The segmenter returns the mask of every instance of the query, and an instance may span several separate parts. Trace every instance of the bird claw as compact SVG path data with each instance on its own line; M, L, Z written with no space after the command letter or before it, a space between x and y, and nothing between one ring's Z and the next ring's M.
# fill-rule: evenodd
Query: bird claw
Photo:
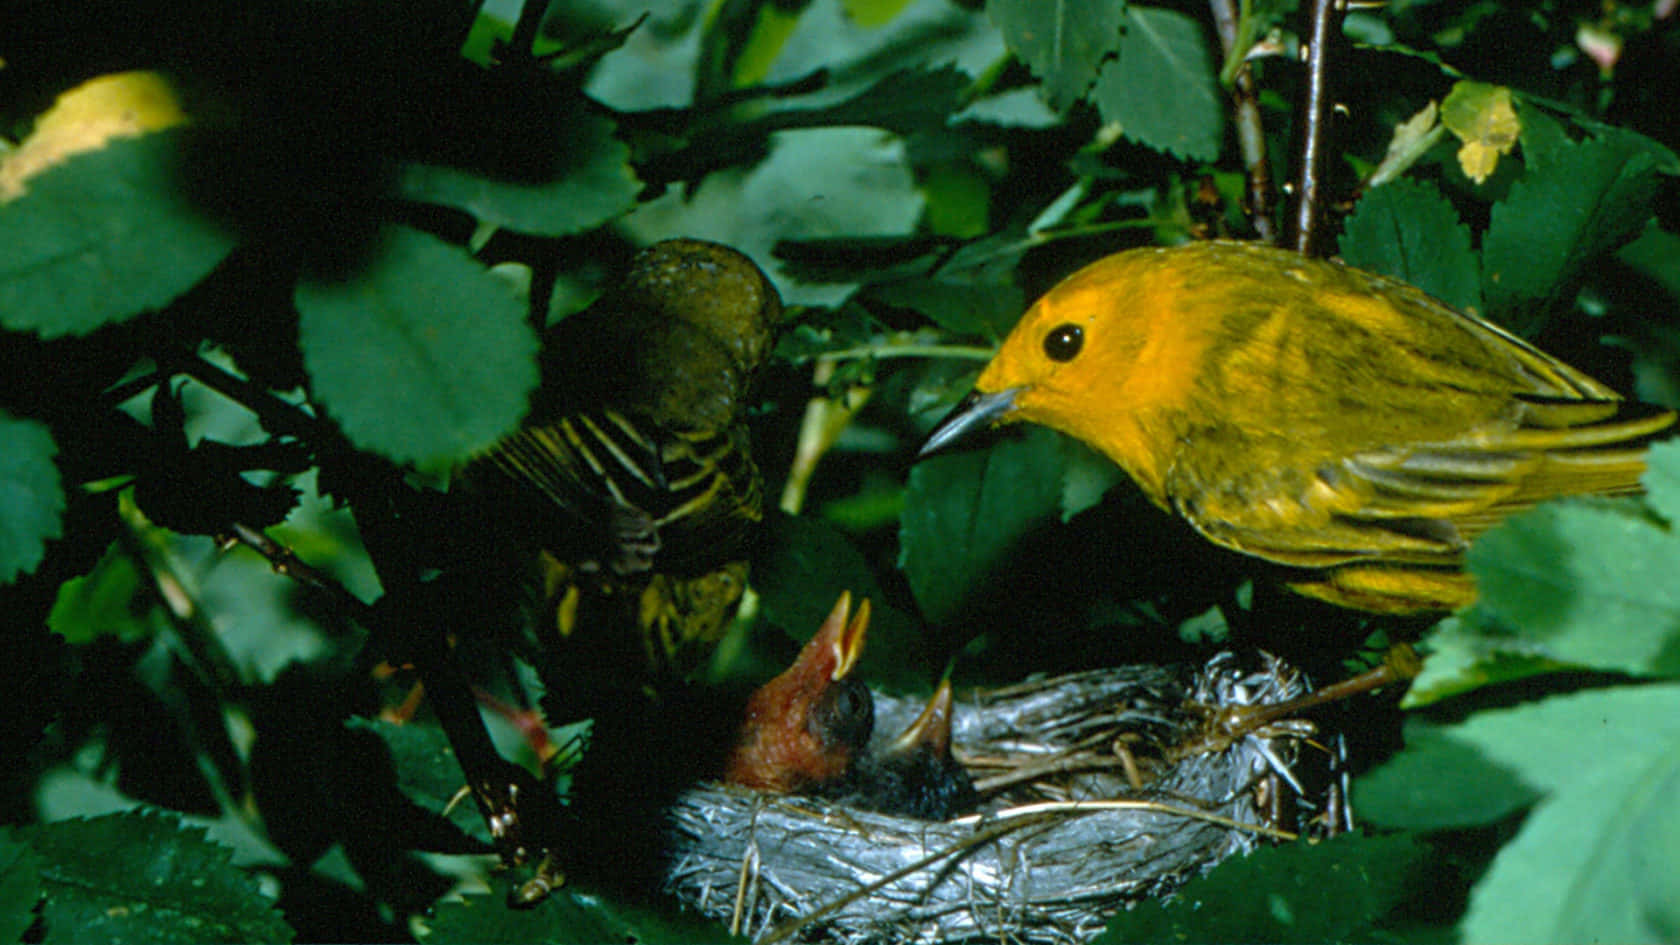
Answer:
M477 778L470 788L482 811L496 850L507 865L519 865L540 859L550 879L563 875L552 865L553 851L550 835L559 820L560 812L551 789L522 767L503 761L495 772ZM555 880L549 887L560 884Z

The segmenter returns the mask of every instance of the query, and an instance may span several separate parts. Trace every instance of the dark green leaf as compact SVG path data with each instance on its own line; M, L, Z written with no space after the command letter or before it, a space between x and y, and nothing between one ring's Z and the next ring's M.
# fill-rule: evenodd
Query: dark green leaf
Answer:
M1218 157L1223 139L1224 109L1212 59L1199 23L1185 15L1168 9L1128 7L1118 59L1104 66L1090 95L1105 121L1117 123L1126 137L1141 144L1193 161L1212 161Z
M1517 101L1517 109L1521 125L1519 141L1525 166L1536 169L1544 168L1554 161L1570 145L1566 125L1543 109L1539 108L1519 97Z
M132 941L180 943L251 942L290 942L294 934L254 879L232 866L230 849L207 840L203 828L184 827L172 816L137 811L93 818L66 820L30 828L19 835L39 856L45 900L46 942Z
M167 304L207 275L232 248L232 237L188 203L176 175L180 131L167 131L115 141L104 148L77 156L29 180L24 195L0 206L0 326L50 337L87 332Z
M884 75L859 92L834 104L778 109L757 120L739 125L742 130L763 132L801 128L855 126L874 127L905 135L935 131L943 128L971 82L959 69L947 65L931 69L900 69Z
M1650 153L1627 142L1596 139L1557 146L1547 164L1527 169L1504 200L1493 206L1490 225L1483 241L1483 293L1490 316L1523 334L1533 331L1543 322L1547 307L1566 297L1587 266L1636 237L1649 221L1659 184L1655 160Z
M471 838L487 844L491 842L488 828L475 803L458 797L464 776L443 729L434 726L351 719L346 724L352 729L366 729L381 738L389 750L397 775L397 787L411 800L424 809L441 815L447 809L449 821Z
M1518 636L1524 654L1601 670L1664 675L1680 675L1680 583L1672 579L1680 570L1680 539L1634 509L1566 502L1547 504L1508 520L1478 539L1467 558L1480 590L1480 604Z
M629 149L615 138L612 121L589 113L576 113L563 120L550 122L556 155L554 165L532 180L511 180L459 168L419 164L406 167L399 184L402 194L414 200L433 202L462 209L482 222L541 236L567 236L593 229L631 210L640 186L629 164Z
M723 242L752 257L775 282L789 305L834 305L845 299L856 286L849 284L805 285L794 280L771 250L779 242L815 237L903 236L914 231L924 203L907 162L903 143L892 136L871 128L839 127L780 132L772 137L771 156L749 171L711 174L687 200L675 192L646 205L625 219L624 228L642 243L679 235Z
M1226 861L1205 876L1187 883L1170 901L1150 900L1116 916L1096 942L1111 945L1126 942L1302 942L1343 940L1394 910L1407 897L1429 850L1406 835L1373 837L1346 835L1317 843L1302 842L1261 849Z
M1040 79L1046 96L1056 110L1064 110L1089 89L1104 59L1118 49L1125 2L1119 0L987 0L987 14L998 27L1011 51Z
M1475 313L1481 309L1480 274L1468 231L1453 208L1432 184L1403 178L1368 191L1346 221L1338 250L1349 265L1396 278L1415 286L1458 310Z
M647 908L629 905L571 887L562 888L531 908L513 909L507 903L506 882L499 880L494 895L472 895L443 902L423 925L419 938L422 943L504 942L509 943L625 943L629 945L676 945L746 941L729 935L722 926L694 916L661 914Z
M869 287L869 295L886 303L915 309L952 333L996 340L1006 336L1025 308L1024 294L1016 281L1015 268L1029 243L1022 232L1009 230L965 244L933 272L924 276L904 278Z
M54 459L57 449L49 429L36 421L11 417L0 410L0 582L10 582L19 575L33 571L44 557L46 541L61 537L65 498Z
M35 909L41 896L40 865L39 859L27 845L12 840L4 831L0 831L0 942L18 942L35 920Z
M760 546L764 550L753 560L753 585L759 591L764 617L803 642L815 634L842 591L850 591L855 605L865 598L872 600L872 616L858 674L872 685L905 690L925 688L929 681L925 665L915 659L915 646L922 637L912 618L886 603L886 596L863 556L839 530L813 517L771 516Z
M299 285L300 344L315 393L354 443L397 460L427 466L458 460L486 447L519 423L537 381L536 339L519 302L503 284L461 250L414 230L393 228L365 268L337 282L310 282Z
M1057 434L1033 426L1018 436L1005 436L989 447L931 457L918 463L911 471L902 520L900 561L920 606L930 621L939 625L954 619L1007 564L1012 547L1030 531L1055 520L1061 497L1064 456Z

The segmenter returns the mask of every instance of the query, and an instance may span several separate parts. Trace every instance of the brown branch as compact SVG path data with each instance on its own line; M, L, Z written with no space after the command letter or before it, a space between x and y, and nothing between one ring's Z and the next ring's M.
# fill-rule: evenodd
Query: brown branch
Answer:
M1319 254L1317 230L1321 215L1324 154L1333 99L1328 89L1328 73L1334 39L1339 33L1343 9L1337 0L1312 0L1310 15L1310 36L1307 48L1307 78L1304 132L1302 136L1293 231L1293 246L1299 253L1310 256Z
M354 620L364 627L372 629L375 619L372 607L347 589L334 578L301 560L291 549L276 542L263 531L243 523L235 522L230 526L231 540L249 547L265 558L276 573L290 578L308 587L325 592L347 611Z

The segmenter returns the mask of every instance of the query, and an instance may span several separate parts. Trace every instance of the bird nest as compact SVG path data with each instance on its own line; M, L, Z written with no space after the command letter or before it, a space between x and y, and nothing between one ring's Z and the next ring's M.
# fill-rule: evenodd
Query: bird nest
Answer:
M1299 719L1244 726L1242 707L1286 702L1309 691L1302 674L1266 653L1246 662L1224 652L1194 671L1133 665L1032 681L957 700L952 740L984 799L977 812L943 823L862 810L817 798L774 796L721 785L687 791L669 813L673 849L667 885L680 899L757 941L946 942L980 938L1035 943L1082 943L1101 931L1109 915L1133 902L1166 894L1235 853L1246 852L1268 838L1289 838L1301 823L1323 829L1337 781L1330 752L1302 749L1313 728ZM876 696L880 732L894 733L921 708L916 700Z

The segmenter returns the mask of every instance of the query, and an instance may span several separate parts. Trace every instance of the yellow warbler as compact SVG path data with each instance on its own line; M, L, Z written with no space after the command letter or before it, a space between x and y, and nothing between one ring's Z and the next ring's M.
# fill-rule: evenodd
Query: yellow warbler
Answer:
M1393 280L1275 248L1234 241L1126 251L1097 261L1065 279L1030 308L977 381L975 392L930 436L924 454L990 422L1034 421L1078 438L1116 461L1157 505L1181 516L1212 542L1292 569L1285 581L1300 592L1344 606L1387 614L1452 609L1473 601L1476 589L1461 565L1469 541L1507 516L1554 496L1637 493L1648 440L1674 426L1674 412L1623 400L1607 387L1506 332Z

